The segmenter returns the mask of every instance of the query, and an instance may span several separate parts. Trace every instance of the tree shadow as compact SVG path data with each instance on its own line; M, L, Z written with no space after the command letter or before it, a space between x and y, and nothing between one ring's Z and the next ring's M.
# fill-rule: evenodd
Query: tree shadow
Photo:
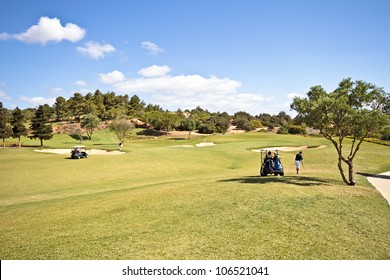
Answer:
M81 139L80 139L80 135L76 134L68 134L70 137L78 141L80 141ZM82 138L82 141L88 140L90 139L86 136L83 136L82 134L81 138Z
M161 136L166 135L166 132L159 131L152 129L144 129L144 130L137 132L136 135L145 136Z
M389 175L379 174L375 174L360 172L355 173L366 177L371 177L375 178L386 179L390 180L390 176Z
M300 176L263 176L265 177L257 176L247 176L243 177L233 178L221 180L218 182L237 182L243 184L259 184L276 183L274 182L285 184L290 184L302 186L309 186L328 185L332 184L329 179L321 179L316 177Z

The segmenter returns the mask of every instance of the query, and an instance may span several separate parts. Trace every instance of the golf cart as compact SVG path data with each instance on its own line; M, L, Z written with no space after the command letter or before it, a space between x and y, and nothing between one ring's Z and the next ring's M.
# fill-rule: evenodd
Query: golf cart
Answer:
M263 149L261 150L261 154L262 164L260 170L260 175L262 176L266 176L269 174L274 174L275 176L280 175L280 176L284 176L284 171L279 154L279 150L275 149ZM272 157L272 152L270 151L274 151L274 155ZM264 158L263 155L263 151L264 153Z
M71 158L74 159L88 158L88 155L86 151L86 147L84 146L73 146L71 150Z

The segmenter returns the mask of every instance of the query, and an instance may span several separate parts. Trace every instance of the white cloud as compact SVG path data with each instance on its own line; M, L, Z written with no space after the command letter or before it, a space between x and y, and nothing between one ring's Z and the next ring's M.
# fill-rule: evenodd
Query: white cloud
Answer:
M0 90L0 101L2 99L7 100L11 100L11 97L9 96L4 92Z
M150 67L140 70L139 74L143 76L139 78L125 79L119 82L113 82L112 85L117 91L128 94L141 93L148 94L151 101L146 102L156 103L160 105L165 109L174 110L178 108L187 109L191 109L200 106L208 110L232 113L240 111L246 111L252 114L259 114L274 99L271 97L264 97L263 95L254 93L243 93L239 91L242 85L241 82L227 78L220 78L215 76L205 77L198 75L189 75L163 76L163 71L157 66L152 68ZM162 72L155 71L162 76L153 75L148 76L149 72L154 72L150 69L160 70Z
M154 43L147 41L143 41L145 42L141 42L141 47L149 51L150 54L155 55L159 54L160 53L164 52L164 49L161 48Z
M241 85L241 83L237 81L225 78L221 79L212 75L210 78L205 78L199 75L179 75L177 76L167 76L146 78L132 79L127 80L114 84L115 87L121 91L130 92L162 93L171 93L183 95L190 95L202 93L208 93L219 94L236 92Z
M25 102L31 105L32 105L36 106L45 104L52 105L55 103L55 98L36 97L35 97L21 97L20 99Z
M81 40L85 36L86 31L75 24L71 23L68 23L64 26L62 26L60 20L57 18L41 17L37 25L33 25L26 31L22 33L16 34L11 35L7 33L0 33L0 39L4 40L13 39L28 43L39 43L43 45L50 41L59 42L63 40L68 40L74 42Z
M75 49L84 55L88 56L94 59L98 59L103 57L107 54L113 52L115 52L115 48L112 45L108 44L101 44L97 42L91 41L87 41L89 42L84 43L84 47L79 46Z
M107 83L111 84L113 83L122 82L125 78L124 74L121 72L117 70L113 70L115 71L106 74L102 73L99 74L100 79L103 83Z
M88 84L83 80L77 80L79 81L74 81L76 82L72 83L72 85L80 87L84 87Z
M145 68L141 69L138 73L143 76L146 77L155 77L164 76L168 74L171 70L170 67L166 66L167 65L162 66L152 65L152 66Z

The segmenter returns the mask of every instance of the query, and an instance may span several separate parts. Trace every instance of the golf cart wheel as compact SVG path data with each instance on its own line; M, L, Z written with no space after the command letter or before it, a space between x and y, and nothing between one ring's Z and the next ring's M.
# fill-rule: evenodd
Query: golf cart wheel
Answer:
M281 171L280 176L284 176L284 172L282 172Z

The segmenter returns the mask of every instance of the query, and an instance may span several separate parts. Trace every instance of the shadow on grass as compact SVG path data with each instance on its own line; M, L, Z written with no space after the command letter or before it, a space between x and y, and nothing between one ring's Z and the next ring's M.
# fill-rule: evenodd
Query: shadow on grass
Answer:
M267 176L263 177L259 176L247 176L245 177L241 177L222 180L218 182L236 182L244 184L260 184L275 183L290 184L302 186L308 186L329 185L333 183L328 179L323 179L315 177L301 176L285 176L281 177L271 176Z
M78 141L82 141L91 140L86 136L85 136L77 134L68 134L70 137Z
M379 174L373 174L369 173L357 172L357 174L367 177L370 177L384 179L389 179L390 181L390 177L389 175Z

